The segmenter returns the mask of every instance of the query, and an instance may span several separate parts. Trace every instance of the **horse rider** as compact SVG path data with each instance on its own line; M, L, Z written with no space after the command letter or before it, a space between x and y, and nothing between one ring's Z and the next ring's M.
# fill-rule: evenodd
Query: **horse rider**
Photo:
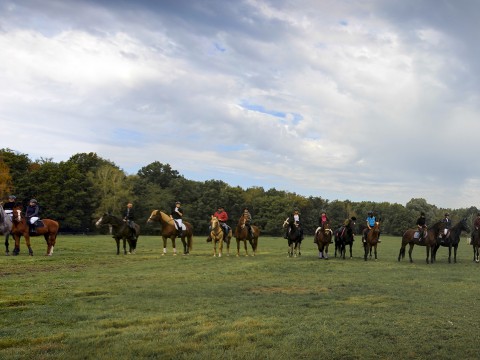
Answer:
M227 236L230 229L226 223L228 219L228 215L223 206L219 206L216 212L212 215L215 217L219 220L219 223L223 230L223 240L225 240ZM211 229L211 225L209 225L209 233L208 237L206 241L209 242L212 240L210 236Z
M3 206L6 216L7 214L13 222L13 210L16 205L17 205L16 200L16 196L14 195L10 195L8 196L8 200ZM5 235L5 245L8 246L9 240L10 232L7 232Z
M245 225L247 228L250 235L252 239L254 238L254 234L253 229L251 225L252 219L251 213L249 211L247 207L246 206L243 210L243 217L245 221Z
M366 241L368 232L375 226L375 224L377 221L375 214L374 215L373 211L368 211L366 220L367 226L368 227L364 229L363 234L363 242L365 243ZM379 238L378 237L377 241L379 244L381 242Z
M29 204L26 209L25 214L26 219L29 226L30 233L35 233L36 231L36 227L35 223L39 218L39 208L38 203L36 199L30 199Z
M134 240L137 240L138 236L137 232L136 231L135 224L134 219L135 221L135 216L132 202L128 202L127 207L124 212L123 214L123 218L126 223L131 230Z
M449 213L445 213L444 216L445 216L443 220L442 218L442 223L446 224L445 225L444 233L442 237L442 235L439 236L444 240L449 237L450 233L450 230L452 223L451 219L449 217Z
M319 218L319 227L316 229L315 234L315 235L320 231L324 229L324 226L325 224L330 222L325 210L322 210L322 211ZM314 243L316 243L316 236L314 236ZM330 239L330 243L333 243L332 239L331 241Z
M292 216L293 220L295 224L299 229L302 241L304 238L303 231L303 227L301 226L299 210L295 208L293 213ZM288 227L285 234L285 238L286 240L291 229L290 228L290 227ZM287 221L291 218L290 217L286 219L288 220Z
M175 205L175 206L172 210L170 216L170 218L174 220L179 236L184 236L183 213L184 214L183 210L181 207L181 202L176 200Z
M424 238L426 234L426 229L427 229L425 213L423 212L421 212L419 217L417 220L416 224L418 228L419 236L419 241L423 241Z

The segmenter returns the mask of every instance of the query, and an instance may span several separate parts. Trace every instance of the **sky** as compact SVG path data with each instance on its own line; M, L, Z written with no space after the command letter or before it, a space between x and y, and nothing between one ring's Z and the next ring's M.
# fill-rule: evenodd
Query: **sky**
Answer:
M233 186L272 188L330 200L371 201L405 204L413 198L425 198L428 203L445 208L480 207L480 168L477 164L477 146L480 133L480 48L477 41L480 28L480 2L473 0L235 0L161 0L157 1L59 0L0 0L0 148L8 148L36 159L68 160L73 154L94 152L132 174L155 161L167 164L191 181L222 180Z

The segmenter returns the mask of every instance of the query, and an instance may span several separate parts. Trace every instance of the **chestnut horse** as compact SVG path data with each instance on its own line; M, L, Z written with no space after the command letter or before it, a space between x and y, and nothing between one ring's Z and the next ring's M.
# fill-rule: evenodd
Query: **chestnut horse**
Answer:
M4 209L2 205L0 203L0 235L7 235L5 238L5 249L6 247L5 253L8 257L9 253L9 248L8 235L10 234L12 227L12 221L11 217L7 214L6 214Z
M103 225L110 225L112 228L112 235L116 242L117 248L117 255L121 254L120 253L120 240L124 239L123 240L123 244L124 254L127 254L126 246L126 242L128 241L129 247L129 253L133 255L136 251L136 247L138 239L140 232L140 226L137 224L135 224L135 229L137 237L134 236L133 231L128 225L127 222L115 216L111 215L107 213L105 213L96 221L95 226L100 227Z
M249 241L253 252L253 256L255 256L257 248L258 242L258 238L260 234L260 230L257 226L251 225L253 232L253 237L249 232L248 228L246 224L246 220L243 215L239 219L239 220L235 229L234 236L237 242L237 256L240 256L240 242L243 241L245 250L245 256L248 256L247 241Z
M474 228L472 232L471 239L471 243L470 243L472 246L474 255L473 260L474 261L478 263L480 262L479 254L480 252L480 228Z
M287 228L287 234L286 234L288 242L288 257L297 257L297 252L299 257L301 255L301 245L302 239L300 225L296 223L294 219L287 218L283 224L283 228Z
M30 236L36 236L43 235L47 243L47 256L52 256L59 228L59 224L57 221L49 219L42 219L37 221L36 230L34 233L30 233L27 220L23 214L20 207L15 207L13 213L13 220L12 233L15 240L15 247L13 251L13 255L18 255L20 251L20 239L23 234L29 251L29 255L33 256L33 252L30 241Z
M416 237L416 233L418 236L418 229L407 229L402 237L402 242L401 247L399 252L398 261L400 261L400 259L405 257L405 250L407 243L409 246L409 254L410 262L413 263L412 254L414 245L426 246L426 259L427 265L429 262L430 252L431 254L431 258L430 262L435 262L434 254L434 250L438 236L444 231L445 225L442 221L438 221L433 225L427 228L426 235L424 238Z
M175 226L174 221L170 216L163 212L159 210L153 210L147 222L147 223L151 223L155 221L160 222L162 226L161 234L163 241L163 251L162 255L165 255L167 252L167 239L171 238L173 250L173 255L177 255L176 240L177 236L180 236L183 244L184 250L184 255L189 254L192 249L193 239L193 228L191 224L185 221L182 221L186 228L183 234L181 230L177 230Z
M372 249L373 247L375 258L376 261L377 259L377 246L380 233L380 221L376 221L374 227L369 230L365 238L363 243L364 247L364 260L367 261L368 254L370 254L370 258L372 258Z
M213 256L216 256L217 243L219 244L218 257L222 257L223 243L225 242L227 245L227 256L229 256L229 251L232 234L232 230L230 228L228 233L225 236L225 231L221 225L217 217L211 216L210 226L211 228L210 237L213 243Z
M328 248L330 243L331 243L333 235L333 231L331 230L330 225L329 223L324 223L322 227L319 227L316 231L314 239L314 243L316 243L318 248L319 253L318 258L321 259L328 259Z
M437 238L437 243L433 251L433 257L436 262L436 255L437 251L440 246L448 247L449 250L448 263L452 263L451 262L452 247L454 250L454 263L456 263L456 259L457 251L460 240L460 236L463 231L470 232L470 228L467 224L467 220L468 219L464 218L451 228L447 238L442 238L444 237Z

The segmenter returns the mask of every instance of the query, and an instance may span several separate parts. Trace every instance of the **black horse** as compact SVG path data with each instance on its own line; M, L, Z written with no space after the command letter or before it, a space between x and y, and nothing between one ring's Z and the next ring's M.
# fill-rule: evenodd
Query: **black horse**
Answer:
M448 262L451 263L451 259L452 247L454 250L454 263L456 263L456 259L457 251L460 240L460 236L463 231L470 232L470 228L467 224L467 220L465 217L449 230L451 231L445 239L442 235L437 238L437 242L435 247L433 250L433 256L434 262L436 259L436 253L440 246L448 247L449 251Z
M337 257L337 250L339 253L339 257L345 259L346 255L346 246L349 245L350 254L350 258L352 258L352 246L353 244L355 231L354 230L356 219L355 217L350 217L352 218L346 220L345 224L339 228L334 232L335 242L335 257Z
M127 254L126 246L126 242L128 241L129 247L129 253L131 254L135 253L136 249L137 242L140 232L140 226L137 224L135 224L135 230L129 227L127 222L119 218L106 213L96 222L96 226L99 227L103 225L108 225L112 226L112 233L117 245L117 255L121 254L120 253L120 240L123 239L124 254Z
M284 228L287 228L288 252L288 257L297 257L297 251L299 257L301 254L301 249L302 235L300 226L293 219L291 220L287 219L284 223Z

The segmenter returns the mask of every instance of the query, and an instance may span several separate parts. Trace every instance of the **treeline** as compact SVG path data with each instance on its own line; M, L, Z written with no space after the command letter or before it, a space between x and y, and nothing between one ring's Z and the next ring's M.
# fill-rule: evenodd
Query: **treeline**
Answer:
M196 235L207 234L210 215L222 204L230 215L230 225L234 226L245 206L250 209L254 221L262 230L262 234L278 236L282 234L282 223L295 207L299 209L306 234L313 234L318 224L318 219L321 211L326 211L334 227L340 226L344 219L354 216L358 219L357 224L363 224L368 211L375 211L382 220L382 233L400 236L408 227L413 227L421 211L425 212L429 224L442 218L445 212L449 212L454 224L465 216L471 224L478 211L476 207L461 209L443 209L427 203L425 199L413 198L405 205L385 202L379 203L364 201L360 202L329 200L314 196L307 197L291 192L255 187L245 189L231 186L220 180L210 180L203 182L188 180L170 166L157 161L143 167L134 175L129 175L111 161L100 157L95 153L81 153L73 155L68 161L54 162L50 159L31 160L28 155L9 149L0 149L0 195L3 200L12 192L25 207L31 198L38 199L41 210L41 217L60 221L62 232L77 233L97 233L94 223L104 212L120 216L129 200L134 203L137 221L142 227L142 234L158 234L158 226L146 226L145 222L155 208L169 213L176 200L181 201L186 220L192 223Z

